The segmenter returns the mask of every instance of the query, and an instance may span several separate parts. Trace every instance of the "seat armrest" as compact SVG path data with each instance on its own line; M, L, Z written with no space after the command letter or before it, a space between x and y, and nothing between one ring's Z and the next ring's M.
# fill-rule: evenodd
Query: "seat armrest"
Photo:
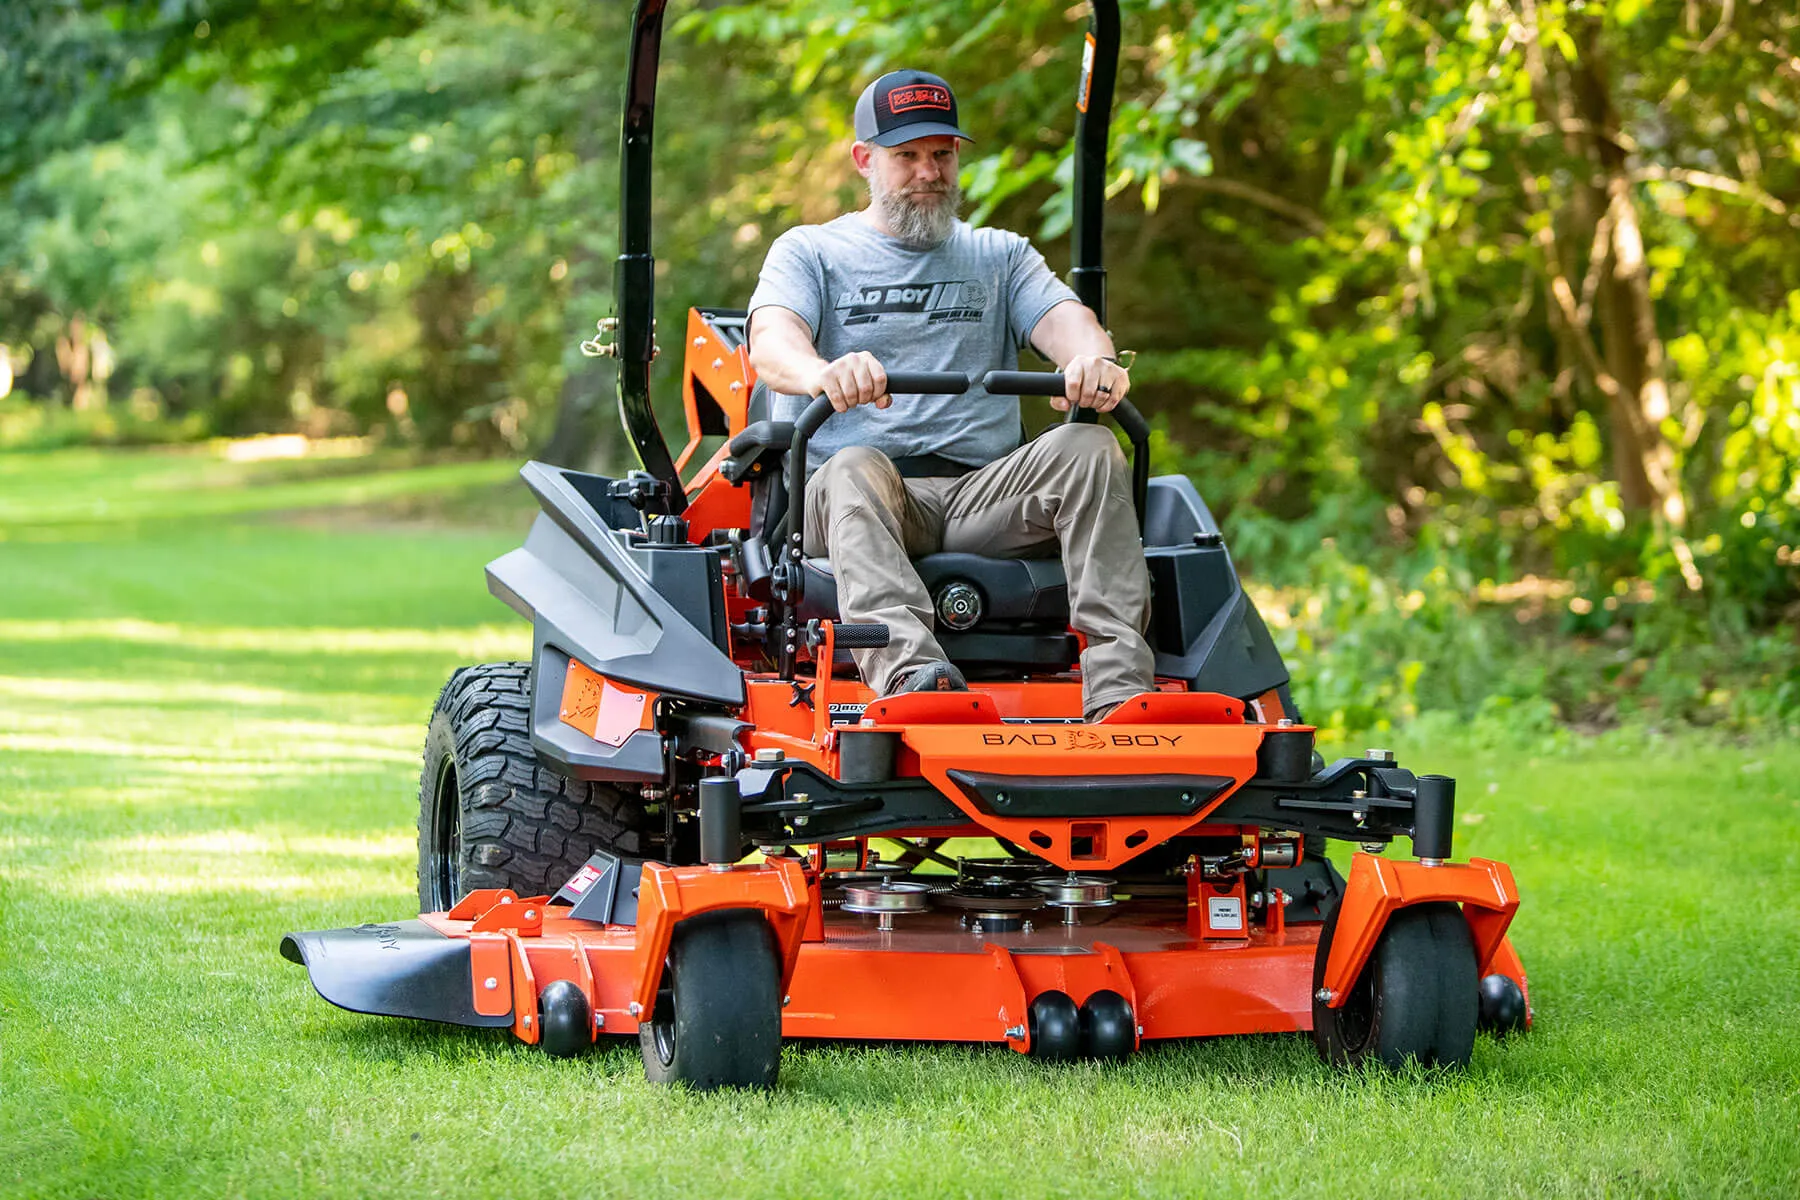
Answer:
M750 424L730 440L728 447L731 456L735 458L757 449L779 448L785 450L791 443L793 435L793 423L789 421L760 420Z
M757 470L758 464L768 458L779 459L789 448L793 435L793 423L789 421L760 420L751 424L731 439L727 447L730 457L720 466L720 474L733 484L740 484Z

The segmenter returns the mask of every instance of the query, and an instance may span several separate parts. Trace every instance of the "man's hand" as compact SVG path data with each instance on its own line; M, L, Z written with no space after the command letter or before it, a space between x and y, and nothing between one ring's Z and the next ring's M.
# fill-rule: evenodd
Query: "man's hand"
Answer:
M806 390L810 395L825 395L839 414L863 404L873 404L879 409L886 409L893 401L887 393L887 375L882 365L871 353L856 350L826 364L810 377Z
M814 349L812 329L798 313L773 304L758 308L751 318L750 359L762 382L775 391L791 395L826 396L839 413L870 402L883 410L892 403L887 391L887 374L878 359L866 352L854 352L828 363Z
M1072 357L1064 364L1065 396L1052 399L1052 406L1058 411L1069 411L1071 406L1095 409L1102 412L1109 411L1125 398L1130 389L1129 374L1124 368L1102 356L1085 354Z

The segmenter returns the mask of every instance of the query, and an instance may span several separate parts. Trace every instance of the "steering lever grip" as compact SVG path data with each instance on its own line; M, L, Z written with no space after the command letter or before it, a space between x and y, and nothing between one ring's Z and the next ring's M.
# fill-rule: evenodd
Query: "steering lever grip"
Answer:
M887 377L887 393L915 394L958 395L968 390L970 383L968 375L961 372L888 372Z
M996 371L987 372L982 381L983 388L992 395L1061 397L1065 394L1066 384L1064 375L1059 372Z

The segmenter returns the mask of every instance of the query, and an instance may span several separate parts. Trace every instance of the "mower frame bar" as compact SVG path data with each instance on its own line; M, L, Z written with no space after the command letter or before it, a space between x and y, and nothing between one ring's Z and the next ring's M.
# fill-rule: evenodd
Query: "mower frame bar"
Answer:
M1081 101L1078 105L1073 193L1072 256L1071 283L1079 299L1096 314L1103 326L1106 321L1106 273L1103 263L1103 214L1110 121L1120 40L1120 17L1116 0L1092 0L1090 30L1094 45L1091 58L1084 58Z
M655 94L666 0L639 0L633 18L622 123L620 196L621 200L620 252L615 265L616 344L618 365L617 390L621 415L644 469L668 486L668 510L677 515L686 509L686 495L653 410L650 393L650 369L655 354L654 265L651 242Z
M687 508L687 496L653 409L650 392L651 365L656 353L654 262L652 250L654 116L661 41L668 0L638 0L633 14L622 122L619 253L615 266L617 393L621 415L645 471L668 486L667 511L678 515ZM1071 281L1079 299L1105 321L1106 292L1103 259L1103 213L1108 136L1120 40L1118 0L1091 0L1090 48L1084 55L1075 151Z

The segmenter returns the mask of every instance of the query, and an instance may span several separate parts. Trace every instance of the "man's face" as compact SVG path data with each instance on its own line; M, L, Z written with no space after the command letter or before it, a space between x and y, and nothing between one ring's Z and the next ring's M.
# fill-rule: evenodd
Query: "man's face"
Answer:
M868 180L871 200L893 233L902 242L925 249L942 243L952 231L962 201L958 181L960 140L946 135L912 140L890 148L857 143L855 157L859 170Z

